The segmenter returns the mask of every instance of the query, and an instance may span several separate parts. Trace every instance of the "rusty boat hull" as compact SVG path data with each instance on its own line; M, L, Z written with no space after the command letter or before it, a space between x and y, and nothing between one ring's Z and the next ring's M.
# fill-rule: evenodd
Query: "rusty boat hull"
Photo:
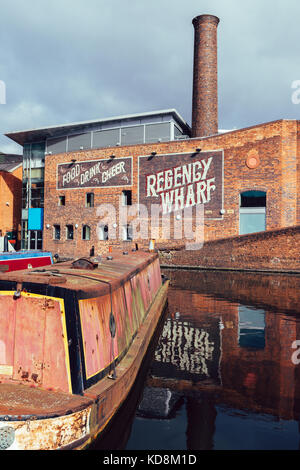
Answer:
M136 252L114 253L99 263L89 260L77 263L62 263L45 269L15 272L0 275L0 449L40 450L85 449L101 434L125 400L134 383L167 301L168 280L163 282L157 253Z

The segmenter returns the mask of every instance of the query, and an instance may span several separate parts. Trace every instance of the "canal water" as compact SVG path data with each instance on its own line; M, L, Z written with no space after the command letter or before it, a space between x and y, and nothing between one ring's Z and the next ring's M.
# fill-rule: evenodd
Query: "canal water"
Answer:
M168 306L161 325L135 387L104 439L96 444L96 448L134 450L285 450L300 449L300 277L292 275L265 274L223 271L196 271L171 270L163 272L170 278Z

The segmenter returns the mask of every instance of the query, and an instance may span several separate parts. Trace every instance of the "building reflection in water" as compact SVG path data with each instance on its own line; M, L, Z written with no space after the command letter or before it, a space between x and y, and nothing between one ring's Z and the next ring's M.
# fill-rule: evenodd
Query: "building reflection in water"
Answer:
M300 377L299 366L292 361L292 343L300 337L300 304L298 298L300 277L294 276L208 271L174 271L165 272L171 280L168 313L153 358L144 390L133 422L132 431L124 448L133 449L171 449L170 429L172 425L177 426L172 432L176 435L181 435L178 448L193 450L220 448L255 448L258 444L245 427L250 422L257 431L257 424L261 425L264 436L268 435L270 440L263 440L264 448L273 448L276 442L284 448L292 433L293 447L298 446L298 424L300 420ZM243 433L247 442L236 444L228 439L233 418L238 425L236 439L240 439ZM163 427L167 421L169 426Z

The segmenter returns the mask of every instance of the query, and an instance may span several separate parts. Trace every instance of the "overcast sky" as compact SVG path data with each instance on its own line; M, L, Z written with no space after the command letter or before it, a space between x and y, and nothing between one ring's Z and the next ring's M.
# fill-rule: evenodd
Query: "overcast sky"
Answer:
M300 78L299 46L300 42L300 2L296 0L184 0L11 0L0 0L0 78L6 85L6 104L0 104L0 151L23 153L21 148L2 135L6 132L93 119L173 108L190 124L191 118L193 47L194 34L192 19L199 14L214 14L220 18L218 29L219 125L221 129L240 128L282 118L299 120L300 104L292 103L292 83Z

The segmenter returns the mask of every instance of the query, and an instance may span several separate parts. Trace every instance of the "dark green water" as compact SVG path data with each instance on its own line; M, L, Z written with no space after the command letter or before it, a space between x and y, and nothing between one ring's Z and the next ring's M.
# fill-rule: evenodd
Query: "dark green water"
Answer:
M295 276L241 273L171 271L167 273L171 280L168 309L158 340L149 356L138 382L121 414L117 416L102 448L109 449L148 450L287 450L300 448L299 424L300 420L300 362L294 342L300 339L300 306L298 299L300 278Z

